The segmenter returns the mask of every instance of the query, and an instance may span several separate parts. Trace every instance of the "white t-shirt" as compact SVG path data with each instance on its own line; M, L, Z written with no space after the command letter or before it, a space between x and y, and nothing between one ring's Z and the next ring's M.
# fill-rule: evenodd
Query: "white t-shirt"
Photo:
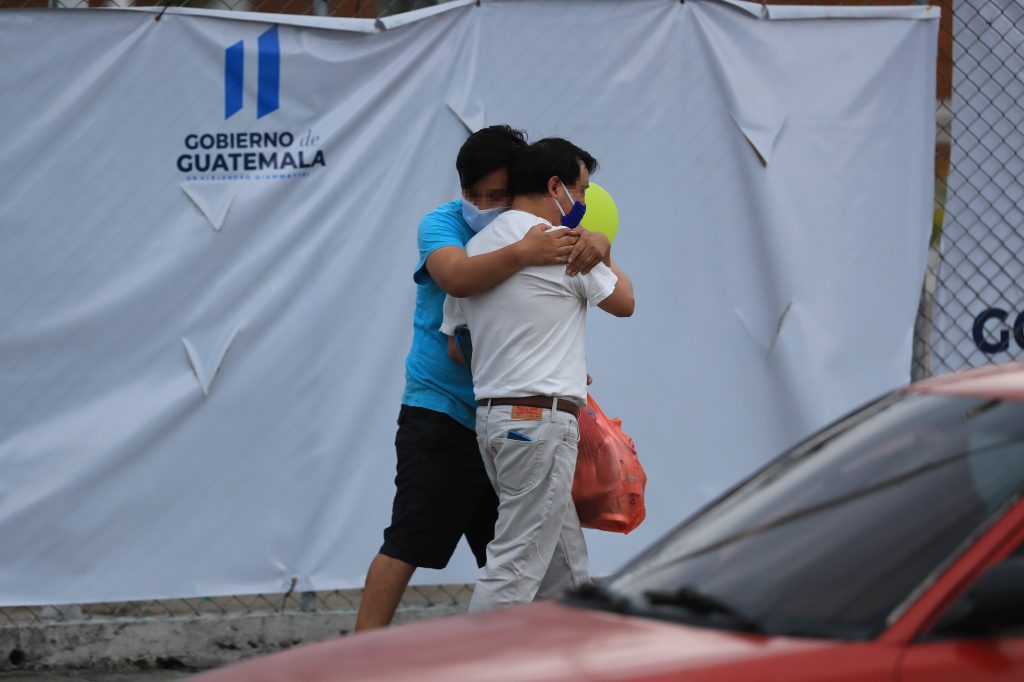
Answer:
M540 395L571 398L581 404L586 402L586 368L584 338L587 305L597 305L613 292L618 278L606 264L600 263L585 275L567 276L565 265L533 266L525 268L487 292L463 299L446 297L441 331L449 336L463 323L469 327L473 342L472 369L476 400ZM520 240L534 224L548 222L532 214L510 209L502 214L467 243L466 251L469 256L492 252Z

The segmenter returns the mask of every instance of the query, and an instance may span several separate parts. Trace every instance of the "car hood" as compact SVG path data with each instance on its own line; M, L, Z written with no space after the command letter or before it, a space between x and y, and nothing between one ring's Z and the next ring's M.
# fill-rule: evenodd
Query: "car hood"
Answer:
M351 635L335 641L299 648L202 675L203 682L302 680L306 682L357 680L378 682L411 680L480 681L544 681L629 679L689 670L688 680L718 679L724 667L738 675L741 667L771 658L817 653L840 645L834 642L761 636L688 626L573 607L547 602ZM700 676L700 670L719 673L708 677Z

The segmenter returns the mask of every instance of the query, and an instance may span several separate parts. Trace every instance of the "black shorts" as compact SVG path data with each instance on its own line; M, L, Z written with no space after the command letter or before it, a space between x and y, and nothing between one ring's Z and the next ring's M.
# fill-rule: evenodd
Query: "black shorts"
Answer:
M424 408L401 405L395 442L397 455L396 495L394 500L391 525L384 531L384 543L379 553L419 567L439 569L447 565L461 537L465 535L479 567L485 565L487 544L493 539L498 505L498 499L484 468L475 433L445 414Z

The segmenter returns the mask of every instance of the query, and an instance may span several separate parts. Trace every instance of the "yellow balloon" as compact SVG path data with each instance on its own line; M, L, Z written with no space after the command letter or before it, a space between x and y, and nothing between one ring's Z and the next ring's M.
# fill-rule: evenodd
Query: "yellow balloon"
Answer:
M589 230L605 234L611 242L614 242L618 229L619 223L618 209L611 195L603 187L591 181L585 195L586 211L580 225Z

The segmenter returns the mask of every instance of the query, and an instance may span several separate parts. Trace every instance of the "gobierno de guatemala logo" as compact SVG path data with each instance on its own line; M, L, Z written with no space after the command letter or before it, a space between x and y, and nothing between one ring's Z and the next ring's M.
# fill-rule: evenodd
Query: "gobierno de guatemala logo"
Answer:
M184 149L177 159L177 169L186 175L186 181L261 180L285 180L306 177L316 168L326 166L324 154L317 146L319 138L311 128L297 133L290 130L250 131L219 130L212 132L196 132L187 134L183 141ZM256 121L280 110L281 53L278 29L276 25L259 35L257 42ZM243 125L252 121L236 115L245 111L245 40L239 40L224 50L224 120Z

